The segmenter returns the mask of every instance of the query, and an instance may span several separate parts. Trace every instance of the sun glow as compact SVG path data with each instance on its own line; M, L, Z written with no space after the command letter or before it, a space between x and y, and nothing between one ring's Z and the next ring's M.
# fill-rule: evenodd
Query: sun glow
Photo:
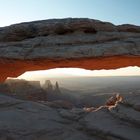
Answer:
M49 78L50 77L60 77L60 78L76 76L91 76L89 77L98 76L133 76L140 75L140 68L136 66L134 67L128 67L112 70L88 70L77 68L59 68L47 70L35 71L26 72L17 78L22 78L24 79L31 80L41 77L39 78L44 77L45 77L45 76Z

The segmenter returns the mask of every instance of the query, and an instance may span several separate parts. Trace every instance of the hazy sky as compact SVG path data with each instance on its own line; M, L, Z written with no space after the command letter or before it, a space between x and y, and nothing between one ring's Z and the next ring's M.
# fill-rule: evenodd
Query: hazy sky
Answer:
M128 23L140 25L140 0L0 0L0 26L4 26L25 21L39 20L43 19L54 18L78 17L85 17L97 19L105 21L109 21L114 23L117 24Z

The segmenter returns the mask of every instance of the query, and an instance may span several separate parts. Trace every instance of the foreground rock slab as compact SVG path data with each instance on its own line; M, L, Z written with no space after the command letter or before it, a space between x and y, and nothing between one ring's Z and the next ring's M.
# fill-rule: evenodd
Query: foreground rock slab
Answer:
M77 140L140 140L140 112L136 110L130 106L126 106L123 102L118 104L117 106L109 109L106 107L102 107L95 111L90 112L86 112L82 109L78 108L69 109L53 108L43 104L30 101L25 101L9 97L10 96L0 95L0 140L47 140Z

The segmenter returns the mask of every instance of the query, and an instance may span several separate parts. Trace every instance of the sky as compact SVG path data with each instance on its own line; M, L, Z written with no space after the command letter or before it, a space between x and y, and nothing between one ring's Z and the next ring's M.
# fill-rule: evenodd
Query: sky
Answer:
M6 26L17 23L38 20L50 19L55 18L60 18L75 17L82 18L80 17L86 18L90 18L111 22L117 25L129 23L130 24L140 25L140 0L0 0L0 27ZM140 69L136 67L130 67L122 70L118 70L118 74L113 71L103 71L98 73L97 71L88 71L77 69L56 69L51 71L53 72L47 71L41 71L33 73L27 73L23 75L26 77L31 77L30 75L34 76L35 75L47 74L53 76L70 74L79 75L79 74L84 76L87 75L110 75L110 73L113 75L123 75L121 74L128 75L137 75L135 74L140 75ZM103 72L104 74L101 73Z
M0 27L5 26L16 23L24 22L29 21L46 19L55 18L77 17L84 17L96 19L104 21L108 21L118 25L119 24L128 23L133 24L140 25L140 14L139 16L140 10L140 0L0 0Z

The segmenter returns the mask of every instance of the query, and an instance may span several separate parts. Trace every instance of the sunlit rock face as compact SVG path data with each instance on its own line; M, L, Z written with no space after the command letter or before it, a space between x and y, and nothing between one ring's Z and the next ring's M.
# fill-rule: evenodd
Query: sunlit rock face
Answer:
M39 21L17 24L6 27L0 28L0 78L0 82L4 81L8 77L16 77L20 75L26 71L37 70L43 70L51 68L62 67L76 67L90 69L110 69L122 67L127 66L140 66L140 27L132 25L122 25L116 26L110 23L97 20L82 18L83 19L73 18L69 18L65 19L55 19Z

